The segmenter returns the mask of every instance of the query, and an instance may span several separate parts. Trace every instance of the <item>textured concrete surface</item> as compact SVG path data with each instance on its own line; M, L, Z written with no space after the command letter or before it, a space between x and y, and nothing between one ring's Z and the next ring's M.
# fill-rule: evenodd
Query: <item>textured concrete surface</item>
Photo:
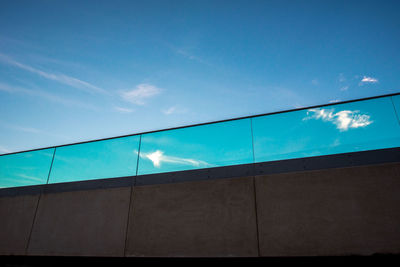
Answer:
M133 194L133 204L131 208L126 255L131 256L252 256L258 256L253 177L245 178L215 180L196 182L135 187Z
M41 195L0 196L0 255L24 255L28 245L28 255L87 256L208 256L258 256L257 221L260 256L362 255L381 254L400 254L400 163L386 163L386 164L274 174L253 177L235 178L140 186L135 187L131 195L131 187L98 189L75 188L71 191L65 192L56 188ZM35 221L33 225L36 207L38 207ZM254 180L256 187L256 196L254 192ZM28 240L32 229L29 247Z
M0 255L24 255L32 225L35 211L39 195L24 195L26 196L4 197L0 197Z
M368 255L376 253L400 253L400 167L399 163L369 166L269 175L256 177L256 187L260 250L262 256L341 255Z
M55 255L78 256L123 256L124 249L130 197L131 187L123 188L101 189L96 190L43 194L40 200L36 217L28 250L28 255Z

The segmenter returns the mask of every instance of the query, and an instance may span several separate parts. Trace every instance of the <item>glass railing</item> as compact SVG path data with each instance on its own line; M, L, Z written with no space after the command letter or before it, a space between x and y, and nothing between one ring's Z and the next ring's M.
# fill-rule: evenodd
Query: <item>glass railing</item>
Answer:
M55 149L53 148L40 150L6 155L0 156L0 188L2 188L46 184L48 180Z
M389 148L400 147L400 95L396 94L335 104L255 116L205 124L115 138L10 154L0 155L0 188L45 184L131 176L235 165L353 152Z
M355 102L301 110L253 118L253 129L255 162L259 162L298 158L332 154L379 149L400 146L400 129L391 99L387 97Z
M251 123L250 119L243 119L239 120L204 125L151 133L142 135L138 175L194 169L250 163L253 162L251 127Z
M131 136L127 137L106 140L66 146L56 148L53 164L49 180L49 183L56 183L116 177L132 176L136 175L139 142L140 136Z

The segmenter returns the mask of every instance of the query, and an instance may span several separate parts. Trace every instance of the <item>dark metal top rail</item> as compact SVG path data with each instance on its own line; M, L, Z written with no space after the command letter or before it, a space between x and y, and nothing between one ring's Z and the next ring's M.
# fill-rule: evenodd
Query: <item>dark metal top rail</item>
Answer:
M335 105L355 102L369 100L379 98L389 97L393 96L400 95L400 92L394 93L381 95L349 100L336 102L334 103L322 104L304 107L292 109L285 110L253 115L246 116L234 118L215 121L181 126L168 128L157 130L136 133L99 139L78 142L60 145L33 149L26 150L1 154L0 156L2 156L21 153L41 150L61 147L74 145L94 142L107 140L126 137L132 136L152 133L172 130L192 127L205 125L225 122L257 117L277 114L297 111L306 109L323 107Z

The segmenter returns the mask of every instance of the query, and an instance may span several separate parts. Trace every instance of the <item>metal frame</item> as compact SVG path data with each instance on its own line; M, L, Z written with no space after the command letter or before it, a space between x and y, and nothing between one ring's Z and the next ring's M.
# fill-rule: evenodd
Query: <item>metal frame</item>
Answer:
M0 197L6 197L22 195L42 194L75 191L113 188L120 187L143 186L207 180L235 178L253 176L259 176L282 173L298 172L338 168L364 166L380 164L400 163L400 148L390 148L384 149L356 152L292 159L267 162L246 164L191 170L143 175L81 181L53 184L48 184L0 189Z
M20 153L36 151L41 150L61 147L74 145L87 143L108 140L119 138L153 133L158 132L173 130L186 128L219 123L238 120L258 117L283 113L298 111L312 108L316 108L336 105L349 103L368 100L393 96L400 95L400 92L396 93L382 95L369 97L344 101L332 103L303 107L299 108L266 113L255 115L251 115L247 116L228 119L209 122L189 125L169 128L158 130L137 133L106 138L84 141L73 143L47 147L27 150L7 153L5 154L0 154L2 156Z

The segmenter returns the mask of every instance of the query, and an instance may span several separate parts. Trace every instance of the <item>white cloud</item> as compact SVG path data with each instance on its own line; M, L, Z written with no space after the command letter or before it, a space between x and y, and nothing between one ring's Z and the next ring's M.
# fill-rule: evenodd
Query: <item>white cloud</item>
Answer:
M283 101L281 102L291 103L291 106L295 108L299 108L304 107L304 102L307 102L304 96L293 90L281 87L271 87L273 88L268 88L267 93L268 91L268 98L273 99L280 99ZM286 108L288 107L287 105Z
M179 114L186 113L187 111L186 109L177 107L178 106L172 106L167 109L161 111L166 115L177 114Z
M173 106L165 110L163 110L163 112L164 114L169 115L175 112L176 111L176 107L174 106Z
M38 75L46 79L55 81L64 84L92 93L96 93L109 94L105 90L87 82L74 77L69 76L64 74L56 74L40 70L28 65L18 62L6 55L0 54L0 61L6 64L14 66L24 70Z
M340 91L347 91L349 87L350 86L344 86L340 88Z
M59 103L63 104L67 106L75 106L87 109L93 110L97 110L97 108L90 104L78 101L72 99L68 99L64 97L55 95L44 91L39 90L35 90L19 87L9 85L4 83L0 83L0 91L2 91L10 93L17 93L25 95L35 96L38 97L43 98L52 102Z
M207 63L201 58L195 55L187 49L180 48L178 49L174 49L177 54L181 55L190 60L199 62L200 63L208 65L210 65Z
M181 49L177 49L176 52L181 55L182 55L191 60L198 60L198 58L192 54L190 54L187 50Z
M137 105L144 105L147 99L148 99L157 95L161 92L161 89L160 89L153 85L143 83L136 86L136 88L132 90L126 91L121 92L120 95L123 99L129 102L133 103Z
M338 138L336 138L330 146L332 147L336 147L340 145L341 145L340 139Z
M38 134L42 133L42 131L38 129L30 127L13 126L9 126L10 129L13 129L19 131L30 133Z
M10 153L11 151L3 146L0 146L0 153Z
M122 107L115 106L117 107L114 107L115 110L121 113L131 113L135 110L131 109Z
M8 128L9 129L18 131L23 132L29 133L38 134L42 133L42 131L36 128L28 127L24 127L12 124L6 123L0 121L0 127Z
M33 181L37 181L41 182L42 180L42 178L33 176L25 175L27 174L18 173L16 174L15 175L24 179L25 180Z
M0 128L4 128L9 129L14 131L23 132L30 134L43 135L47 136L56 137L64 139L69 139L69 137L61 134L52 133L46 130L37 129L37 128L21 126L13 124L5 123L0 121Z
M346 79L343 73L340 73L338 79L340 83L341 81L341 83L346 81Z
M198 167L202 166L206 166L210 165L208 163L204 161L187 158L183 158L164 155L164 152L160 150L156 150L155 152L149 153L140 153L142 158L145 158L151 161L155 167L159 168L163 162L177 164L188 165Z
M359 114L359 111L344 110L334 113L334 109L309 109L307 113L308 116L302 120L315 119L322 119L320 120L331 122L336 125L337 129L341 131L346 131L350 128L354 128L365 127L374 122L370 120L370 116L365 114Z
M2 83L0 83L0 91L4 91L9 93L13 93L19 91L24 91L22 90L18 90L18 88L15 88L6 84Z
M336 103L341 101L338 99L333 99L335 100L330 100L329 103Z
M377 83L378 81L378 79L370 77L364 76L362 80L360 81L363 83Z

